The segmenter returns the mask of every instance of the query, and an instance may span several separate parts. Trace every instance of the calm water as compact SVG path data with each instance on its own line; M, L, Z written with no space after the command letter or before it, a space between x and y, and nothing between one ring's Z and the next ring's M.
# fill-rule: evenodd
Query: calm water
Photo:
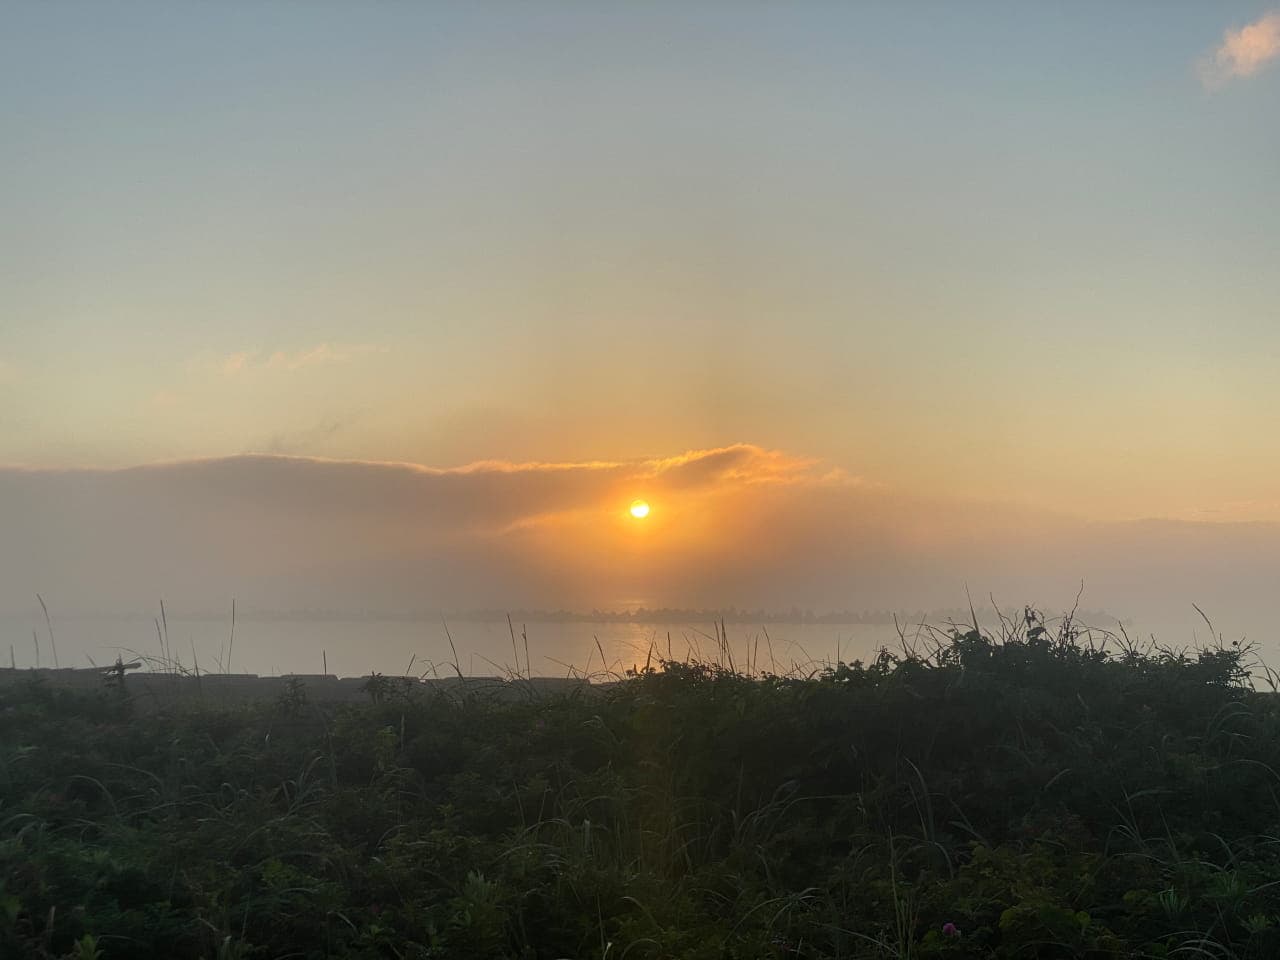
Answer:
M437 621L355 620L258 620L239 618L229 665L230 620L170 618L168 634L170 654L188 668L198 662L201 671L230 671L263 674L328 672L351 677L376 672L453 675L454 656L443 626ZM713 624L657 625L636 623L542 622L527 624L527 649L517 622L515 646L506 622L450 621L449 628L462 672L469 675L503 675L513 670L538 676L564 676L572 672L599 674L644 665L648 652L681 660L692 657L723 660ZM779 672L812 668L837 659L869 659L882 646L899 647L899 635L892 625L729 624L727 628L728 647L737 668ZM161 651L154 623L149 618L97 620L54 617L54 635L63 667L110 663L118 656L158 657ZM35 664L32 628L39 635L41 665L53 665L44 621L4 620L0 622L0 658L8 666L10 644L19 668ZM1165 642L1183 644L1206 639L1204 625L1185 624L1153 631Z

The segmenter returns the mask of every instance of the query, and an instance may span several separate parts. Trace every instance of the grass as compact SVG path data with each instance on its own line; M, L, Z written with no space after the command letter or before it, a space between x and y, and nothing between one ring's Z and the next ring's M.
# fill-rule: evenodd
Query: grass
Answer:
M992 637L974 626L915 630L899 652L780 677L761 669L759 651L739 668L724 657L676 662L656 656L606 692L498 703L461 684L454 699L424 696L405 684L370 685L368 704L328 708L310 702L301 683L277 704L222 710L192 705L137 717L118 682L91 696L32 681L0 690L0 956L139 958L619 958L1279 957L1280 945L1280 697L1257 689L1249 651L1232 645L1184 653L1081 632L1070 618L1052 626L1030 611Z

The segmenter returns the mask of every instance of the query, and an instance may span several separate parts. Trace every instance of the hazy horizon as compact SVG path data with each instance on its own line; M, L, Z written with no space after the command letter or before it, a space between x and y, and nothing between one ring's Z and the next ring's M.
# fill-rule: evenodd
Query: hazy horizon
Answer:
M455 469L277 456L242 456L114 470L0 470L0 521L8 533L0 576L0 612L32 614L38 592L65 614L152 611L160 600L183 610L226 609L232 597L246 610L307 608L399 610L711 608L939 610L994 596L1001 605L1037 604L1053 614L1070 608L1083 581L1082 605L1124 618L1196 624L1195 602L1229 633L1259 633L1269 618L1267 589L1280 555L1280 523L1159 520L1098 522L1003 504L906 496L817 462L745 444L648 461L541 464L481 463ZM626 510L637 496L652 504L651 516L638 522Z

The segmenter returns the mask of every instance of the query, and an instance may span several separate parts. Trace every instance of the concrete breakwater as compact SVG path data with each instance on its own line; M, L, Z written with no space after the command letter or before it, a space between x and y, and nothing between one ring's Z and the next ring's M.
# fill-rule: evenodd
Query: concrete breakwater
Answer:
M120 690L140 705L164 705L181 702L223 705L292 699L321 703L362 702L419 696L446 696L452 698L477 695L506 701L594 692L608 685L572 678L543 678L459 677L427 678L375 675L341 677L330 674L288 674L276 676L216 673L204 674L139 671L136 664L122 664L123 668L0 668L0 696L5 686L25 682L47 683L84 692Z

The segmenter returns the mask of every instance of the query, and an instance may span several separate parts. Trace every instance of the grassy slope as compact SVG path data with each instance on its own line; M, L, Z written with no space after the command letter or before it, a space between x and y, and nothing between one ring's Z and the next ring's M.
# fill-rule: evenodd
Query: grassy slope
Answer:
M75 696L31 683L0 692L0 957L577 957L582 958L1280 956L1280 703L1247 687L1240 652L1229 648L1188 658L1152 651L1105 656L1069 634L1055 638L1034 628L1000 642L960 632L927 657L882 658L804 679L747 679L712 665L667 664L600 695L523 704L387 700L324 714L307 703L134 718L118 696Z

